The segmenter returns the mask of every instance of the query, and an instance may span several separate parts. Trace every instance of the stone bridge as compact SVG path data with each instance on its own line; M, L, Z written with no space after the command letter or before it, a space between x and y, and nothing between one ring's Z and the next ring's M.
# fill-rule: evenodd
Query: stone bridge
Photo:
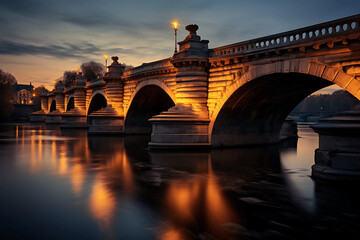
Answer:
M279 131L286 117L295 106L308 95L331 84L336 84L360 100L360 14L350 17L278 34L215 48L209 50L207 40L202 40L196 33L198 28L195 24L187 26L189 34L184 40L178 43L180 48L172 57L125 70L124 66L118 63L117 57L113 57L113 63L108 67L108 71L103 78L88 82L79 73L75 85L65 89L61 84L52 92L42 95L42 110L33 114L33 119L44 120L49 123L60 123L62 127L88 127L89 134L146 133L152 133L149 146L153 148L223 146L275 143L279 140Z

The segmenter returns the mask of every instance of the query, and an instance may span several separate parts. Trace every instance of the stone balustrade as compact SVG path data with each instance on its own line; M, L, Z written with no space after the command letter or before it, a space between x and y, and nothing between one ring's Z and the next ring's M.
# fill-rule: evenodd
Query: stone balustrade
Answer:
M235 54L252 53L260 51L267 50L274 48L284 47L309 41L314 41L328 37L335 37L339 35L349 34L360 31L360 14L349 17L336 20L299 29L250 40L216 48L213 49L212 57L217 57Z

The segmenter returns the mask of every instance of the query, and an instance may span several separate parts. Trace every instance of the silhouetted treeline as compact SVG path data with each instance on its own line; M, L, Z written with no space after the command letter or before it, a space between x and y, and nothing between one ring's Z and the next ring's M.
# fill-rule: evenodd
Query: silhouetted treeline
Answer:
M306 98L300 103L298 104L292 112L335 112L333 113L352 110L356 105L360 103L360 101L353 96L345 90L339 90L329 94L311 95Z
M11 115L13 111L12 97L12 87L16 85L17 83L16 79L15 78L12 74L5 72L1 69L0 70L0 121L3 121L8 119Z

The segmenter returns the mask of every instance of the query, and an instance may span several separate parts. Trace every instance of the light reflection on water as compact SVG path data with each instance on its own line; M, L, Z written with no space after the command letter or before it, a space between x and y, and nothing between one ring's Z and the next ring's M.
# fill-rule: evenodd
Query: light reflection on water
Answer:
M246 238L251 239L267 238L277 231L291 239L309 237L316 231L318 238L327 235L307 225L308 217L321 213L316 222L318 229L329 223L323 223L322 215L328 207L333 208L347 201L347 208L339 210L341 215L351 211L357 220L358 208L353 207L354 199L343 191L343 199L333 198L330 205L327 201L329 191L332 199L338 190L317 184L310 178L315 149L318 143L317 135L308 128L299 128L300 139L279 146L275 145L249 148L215 149L207 152L149 152L146 145L148 136L105 137L97 136L87 136L86 131L53 129L48 131L45 126L1 126L0 135L0 238L21 239L236 239ZM275 221L288 227L284 234ZM297 234L297 228L302 229L301 234Z
M308 126L299 126L298 131L299 137L297 141L297 148L289 148L281 150L281 163L283 172L288 185L293 197L293 200L297 202L303 209L311 213L315 211L314 181L310 178L311 172L311 167L314 163L314 152L317 147L318 149L318 135L313 132Z

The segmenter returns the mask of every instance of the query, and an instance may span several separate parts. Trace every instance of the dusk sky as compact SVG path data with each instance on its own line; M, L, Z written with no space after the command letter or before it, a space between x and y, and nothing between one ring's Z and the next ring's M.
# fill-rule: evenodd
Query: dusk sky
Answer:
M44 85L52 89L53 81L62 76L64 70L73 70L83 62L94 61L104 63L104 53L110 57L107 63L111 63L111 56L118 56L121 62L136 66L145 63L173 56L174 34L171 24L172 20L177 19L180 24L178 39L183 40L188 32L183 28L189 24L199 24L199 29L198 33L202 38L210 41L209 46L211 48L273 34L332 20L360 13L360 0L303 0L299 1L281 0L264 1L258 0L239 1L187 0L180 1L166 0L153 0L133 1L111 0L104 1L84 0L63 0L59 1L47 0L1 0L0 7L0 68L14 75L19 83L26 84L32 82L35 86Z

